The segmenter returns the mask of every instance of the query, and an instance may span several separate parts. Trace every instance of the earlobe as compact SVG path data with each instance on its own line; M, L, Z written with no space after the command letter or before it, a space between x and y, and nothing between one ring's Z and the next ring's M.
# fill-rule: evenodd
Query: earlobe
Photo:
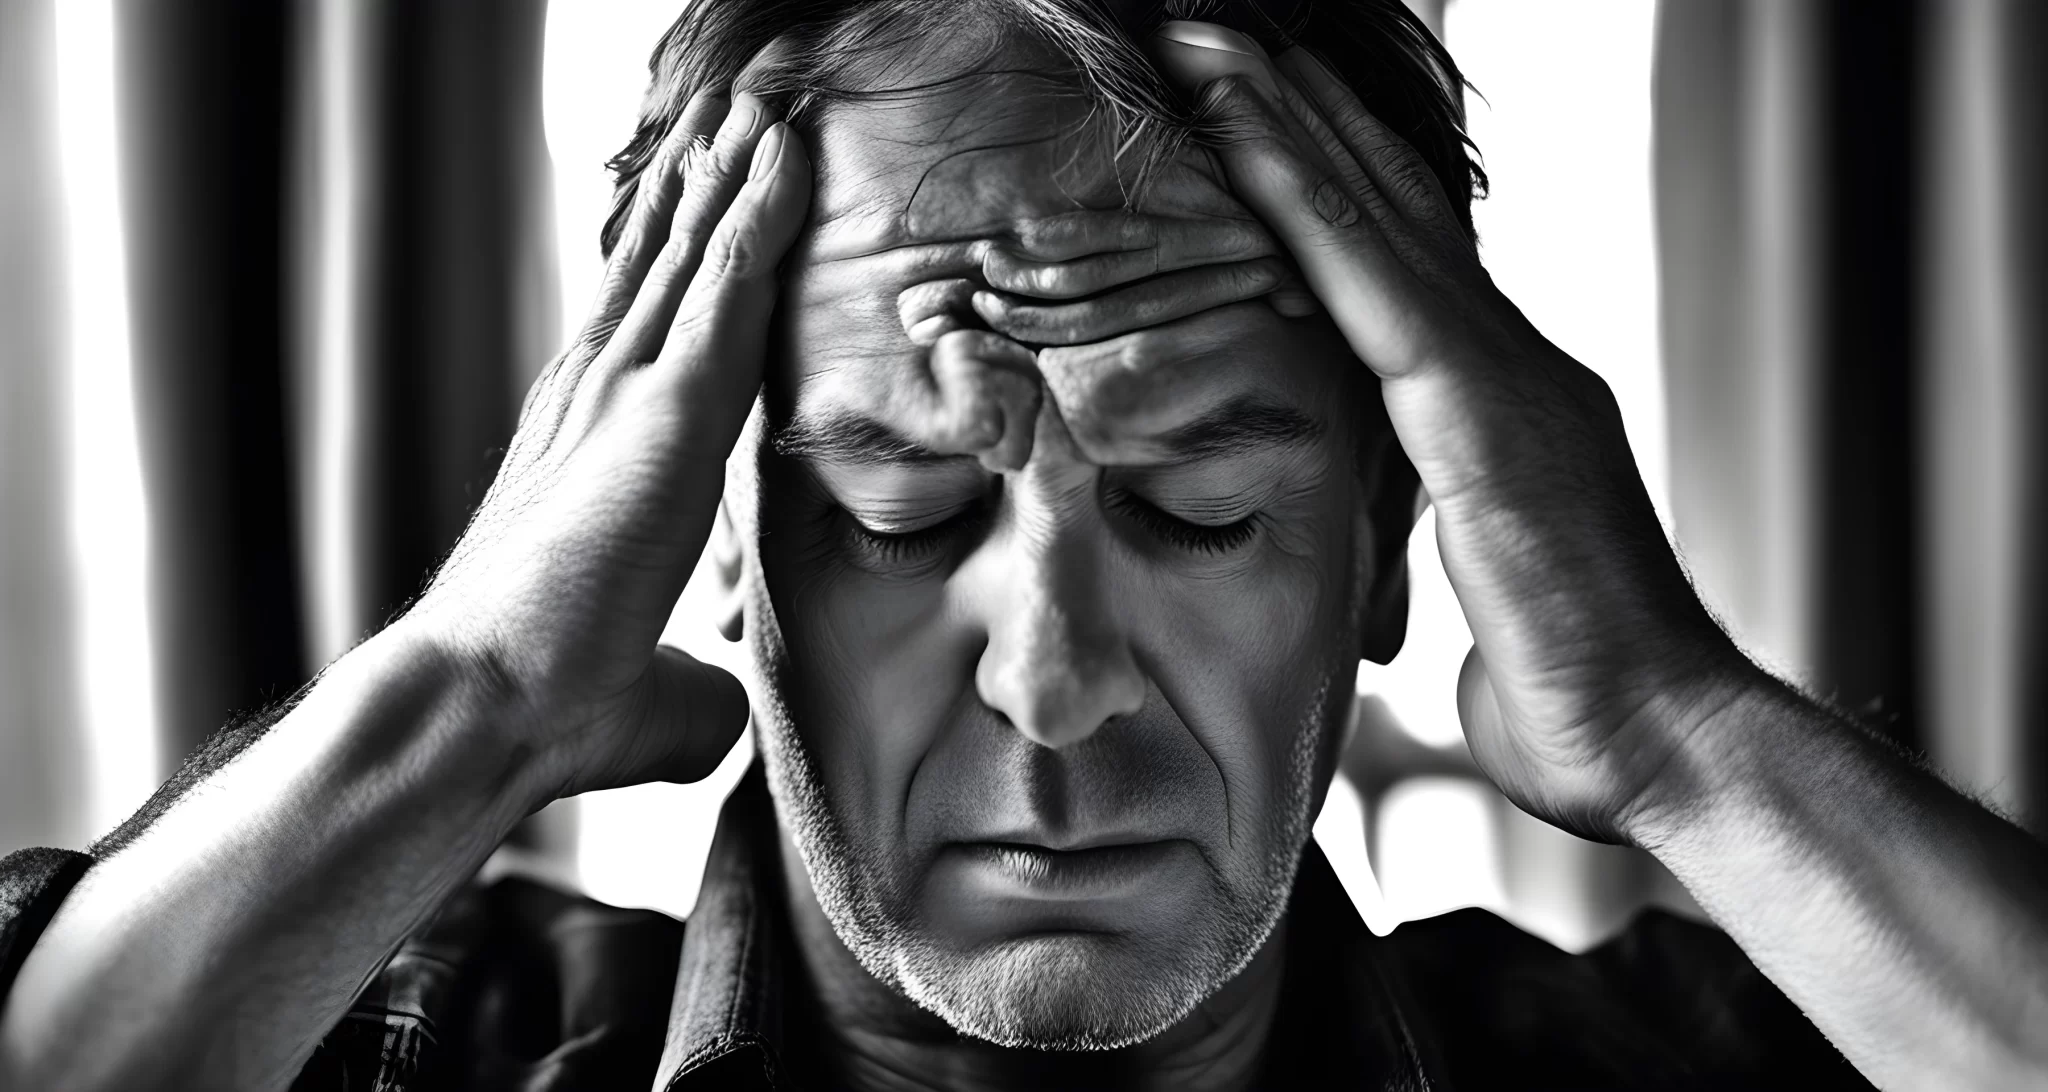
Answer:
M720 633L728 642L739 642L744 637L744 556L734 522L730 514L726 500L721 498L706 549L714 580L715 620Z

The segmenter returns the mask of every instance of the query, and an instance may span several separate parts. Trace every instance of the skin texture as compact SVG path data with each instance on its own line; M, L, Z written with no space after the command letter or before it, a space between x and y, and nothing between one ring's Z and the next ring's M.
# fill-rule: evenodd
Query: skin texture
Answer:
M151 1088L284 1089L397 945L463 885L519 820L551 799L613 785L699 778L713 768L746 723L746 697L734 678L654 642L709 532L723 483L722 464L759 386L762 332L776 296L775 268L808 208L811 170L801 142L751 100L707 99L693 107L644 190L585 331L533 389L505 464L466 537L409 615L332 664L290 715L78 884L24 963L0 1025L0 1087L79 1090Z
M1169 164L1130 206L1111 131L1087 122L1073 89L1028 71L1047 62L1027 45L992 51L975 41L919 59L917 72L946 71L967 57L990 73L884 103L838 106L812 129L820 179L812 222L787 268L753 481L728 495L735 526L752 528L733 579L758 582L745 621L769 698L758 720L785 828L793 835L790 881L833 927L808 926L815 975L847 977L850 996L824 1024L926 1026L883 982L962 1034L1010 1048L1109 1050L1158 1037L1251 963L1280 919L1349 701L1361 604L1373 585L1371 495L1358 455L1386 439L1357 432L1355 365L1327 317L1263 297L1286 281L1271 239L1224 190L1204 153ZM1129 383L1157 360L1182 368L1179 389ZM1108 284L1128 285L1114 306L1072 300ZM994 419L1002 428L979 435L959 423ZM1412 501L1395 497L1394 519L1411 519Z
M668 158L729 123L705 154L657 170L642 192L589 327L531 395L518 437L475 525L414 611L334 664L283 721L80 881L27 957L0 1020L0 1088L283 1088L393 948L467 878L519 818L556 797L599 787L702 775L732 742L746 711L733 680L653 643L714 522L729 453L763 380L776 273L807 214L812 174L802 141L741 100L694 103ZM1460 700L1474 758L1514 801L1555 824L1644 846L1672 869L1754 960L1875 1083L1888 1088L2030 1088L2048 1080L2048 855L2038 843L1828 711L1746 664L1697 606L1645 502L1610 398L1592 375L1541 337L1493 287L1416 157L1301 56L1284 56L1258 81L1234 67L1168 40L1153 43L1158 63L1219 122L1216 170L1295 264L1378 394L1438 513L1444 561L1478 644ZM853 1087L1080 1085L1116 1061L1116 1085L1248 1087L1270 1010L1272 942L1182 1022L1127 1050L1076 1055L1010 1050L956 1035L904 1005L847 1025L837 1069ZM946 451L1013 474L1046 519L1033 538L995 523L981 546L1019 564L1087 546L1103 573L1128 543L1111 515L1054 486L1103 462L1070 457L1100 435L1045 376L1067 437L1032 416L1031 450L1008 428L952 426ZM1057 764L1113 738L1114 717L1081 738L1092 685L1048 689L1059 700L1016 704L976 662L973 694L989 711L948 717L970 769L1017 775L1029 750L990 729L994 710ZM850 1013L879 990L800 886L795 924L823 1006ZM1094 403L1146 418L1153 390L1188 396L1233 370L1188 366L1186 353L1133 351L1115 355L1118 396ZM1205 714L1149 715L1187 684L1133 651L1147 684L1128 721L1173 743L1222 739ZM956 346L954 375L984 374L962 402L937 379L906 388L942 410L1016 388L986 377L1023 359L984 334ZM994 581L950 618L896 620L916 635L978 625L993 650L1021 611L985 605L998 590L1022 596L1025 618L1051 599ZM821 793L889 800L890 764L819 759ZM1054 814L1033 794L952 803L939 791L924 814L943 820ZM753 567L756 602L791 616L811 608L795 582L777 590L765 549ZM1223 786L1256 785L1275 765L1267 748L1213 764ZM1229 711L1265 699L1239 677L1209 692ZM1118 631L1135 651L1150 638L1106 624L1073 628L1076 640ZM942 682L966 701L957 652ZM861 595L865 574L825 596ZM987 923L947 922L961 938Z
M1876 1085L1889 1088L2032 1088L2048 1083L2048 858L2041 843L1954 791L1864 730L1785 687L1743 659L1688 588L1637 479L1612 397L1598 378L1543 338L1493 286L1423 163L1312 58L1297 50L1270 63L1252 42L1230 55L1174 41L1172 23L1153 45L1157 63L1220 122L1219 159L1235 191L1283 241L1360 361L1378 378L1390 419L1437 512L1440 552L1476 642L1460 682L1460 715L1475 761L1517 805L1565 829L1645 847L1671 869L1757 964ZM1265 78L1247 76L1241 56L1260 56Z

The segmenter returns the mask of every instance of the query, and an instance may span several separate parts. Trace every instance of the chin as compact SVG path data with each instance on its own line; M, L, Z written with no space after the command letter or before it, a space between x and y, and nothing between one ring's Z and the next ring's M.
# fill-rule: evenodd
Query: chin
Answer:
M1121 936L1095 933L1057 933L1036 935L990 944L971 954L912 950L897 954L898 982L909 998L962 1034L1006 1047L1047 1051L1102 1051L1124 1047L1153 1037L1184 1018L1229 975L1194 953L1219 954L1215 945L1176 945L1179 957Z

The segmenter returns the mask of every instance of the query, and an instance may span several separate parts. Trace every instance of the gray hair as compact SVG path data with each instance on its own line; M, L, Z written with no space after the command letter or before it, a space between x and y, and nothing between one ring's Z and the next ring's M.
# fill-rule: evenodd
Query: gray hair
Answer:
M924 84L883 84L876 60L968 22L995 28L997 41L1022 36L1042 43L1119 136L1119 155L1138 159L1137 177L1203 131L1203 123L1156 71L1139 44L1163 21L1185 18L1212 21L1246 33L1275 54L1302 42L1319 42L1318 54L1379 120L1410 143L1433 170L1468 233L1472 197L1485 191L1485 177L1466 134L1462 98L1464 79L1442 44L1397 0L691 0L658 45L650 61L651 81L634 137L609 163L617 178L613 210L603 229L602 246L607 255L616 243L643 172L697 91L736 84L777 104L792 124L802 126L823 104L899 95L945 84L947 76Z

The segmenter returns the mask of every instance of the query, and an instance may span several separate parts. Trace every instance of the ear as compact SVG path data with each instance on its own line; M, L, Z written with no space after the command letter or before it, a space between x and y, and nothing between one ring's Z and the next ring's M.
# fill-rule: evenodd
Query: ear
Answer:
M720 633L728 641L739 642L744 634L744 556L735 523L730 514L727 499L721 498L706 549L706 555L712 569L715 619Z
M1364 588L1359 620L1360 657L1382 665L1390 663L1404 644L1407 621L1410 585L1407 552L1410 536L1428 501L1412 467L1390 434L1382 450L1361 469L1359 502L1354 509L1354 567Z

